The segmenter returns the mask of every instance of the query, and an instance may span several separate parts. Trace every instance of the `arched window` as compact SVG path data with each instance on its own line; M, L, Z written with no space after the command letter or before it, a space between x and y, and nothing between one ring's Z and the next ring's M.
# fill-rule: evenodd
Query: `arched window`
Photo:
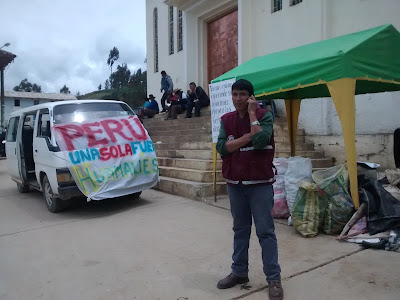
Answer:
M154 36L154 71L156 74L159 70L158 51L158 12L157 8L154 8L153 16Z
M174 12L173 14L174 9L173 6L169 6L169 53L170 55L174 53Z

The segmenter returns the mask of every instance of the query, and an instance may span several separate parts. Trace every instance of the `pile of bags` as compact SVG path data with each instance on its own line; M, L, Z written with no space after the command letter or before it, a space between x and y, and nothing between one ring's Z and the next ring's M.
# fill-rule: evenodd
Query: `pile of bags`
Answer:
M342 164L325 170L313 172L312 177L316 184L302 181L298 183L299 187L292 213L293 225L299 233L305 237L313 237L317 235L320 230L329 235L340 234L345 226L352 216L354 212L354 207L353 202L348 190L348 174L346 169Z
M275 183L273 184L274 192L274 207L271 215L275 218L289 218L289 226L291 222L290 217L292 210L293 204L295 200L298 189L297 183L301 180L311 180L312 176L312 167L310 158L296 157L292 157L290 158L275 158L273 162L276 169Z
M289 218L288 223L293 225L298 232L305 237L315 237L320 230L327 234L332 235L339 234L350 219L354 212L354 206L349 192L348 181L348 174L346 168L342 165L337 166L321 171L317 171L312 174L312 166L310 158L296 157L292 157L288 159L282 158L278 158L273 161L277 172L276 181L274 185L274 208L272 214L274 218Z

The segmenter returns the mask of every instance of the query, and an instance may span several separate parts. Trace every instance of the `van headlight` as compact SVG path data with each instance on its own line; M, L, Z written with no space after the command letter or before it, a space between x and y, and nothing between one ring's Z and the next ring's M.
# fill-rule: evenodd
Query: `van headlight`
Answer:
M58 183L69 183L74 182L74 180L71 174L68 169L57 169L57 179Z

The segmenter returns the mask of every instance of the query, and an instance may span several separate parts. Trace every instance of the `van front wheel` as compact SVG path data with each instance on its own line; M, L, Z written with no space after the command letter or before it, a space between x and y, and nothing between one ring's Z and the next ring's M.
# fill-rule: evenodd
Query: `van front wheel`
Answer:
M43 179L42 187L43 189L43 195L46 202L47 207L50 212L55 213L59 212L63 210L63 205L62 200L54 195L48 179L46 174Z

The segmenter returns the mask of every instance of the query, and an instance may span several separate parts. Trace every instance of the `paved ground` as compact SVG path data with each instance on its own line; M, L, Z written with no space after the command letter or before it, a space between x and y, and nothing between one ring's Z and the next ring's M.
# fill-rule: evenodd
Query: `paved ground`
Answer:
M229 273L232 243L231 218L228 210L151 190L144 192L140 200L120 199L78 205L60 214L48 213L40 193L19 194L14 183L9 178L5 169L5 161L0 161L0 299L239 299L267 299L267 294L261 264L261 253L256 236L252 237L250 251L250 290L242 290L238 287L223 291L216 289L216 282ZM296 234L293 229L278 222L276 227L286 295L285 299L400 299L400 254L381 251L361 250L357 245L337 242L329 236L321 235L313 239L305 239Z

